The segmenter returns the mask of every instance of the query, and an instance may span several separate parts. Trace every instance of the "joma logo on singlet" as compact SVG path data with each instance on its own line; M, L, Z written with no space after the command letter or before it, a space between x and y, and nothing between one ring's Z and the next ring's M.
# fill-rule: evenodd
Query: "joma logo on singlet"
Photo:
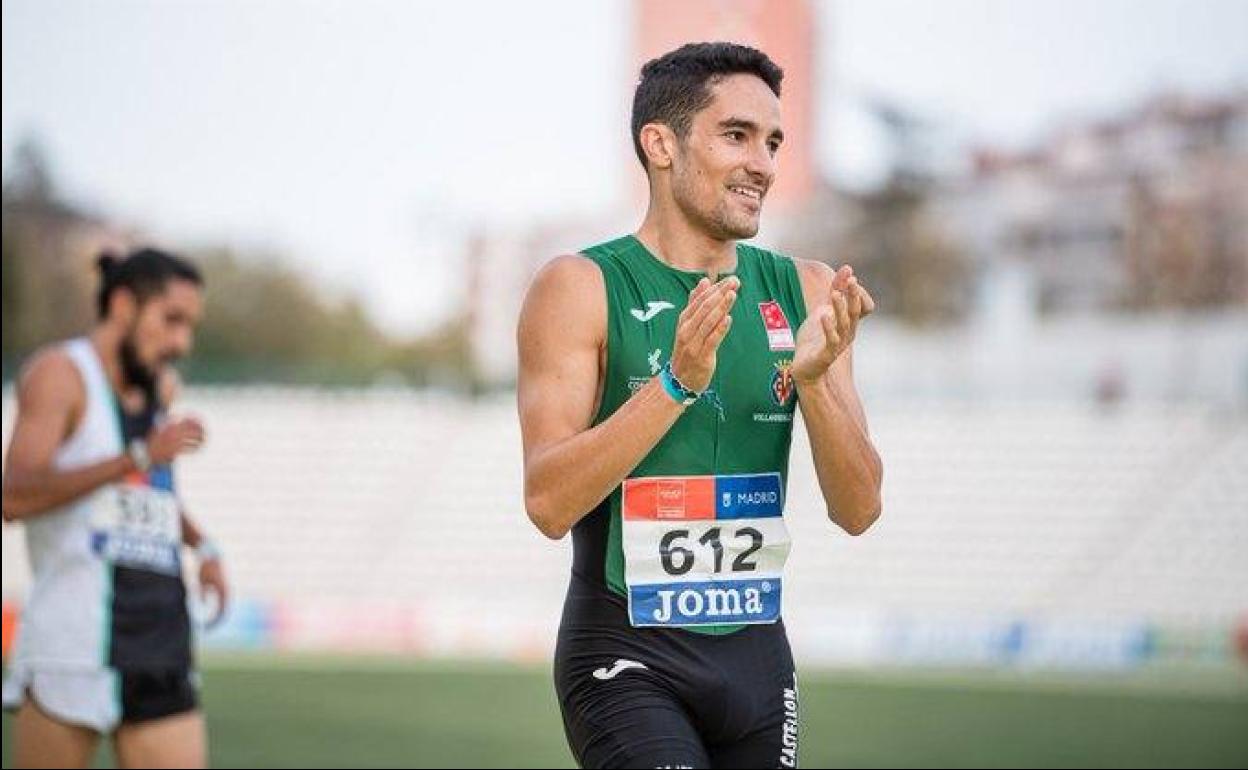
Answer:
M673 619L673 611L686 618L701 618L738 617L742 615L760 615L764 612L763 593L769 587L765 583L762 590L752 587L743 589L710 587L703 589L686 588L681 590L657 590L660 606L653 614L655 621L665 623Z
M644 323L649 321L657 315L665 310L674 309L674 305L666 301L648 301L646 309L634 308L630 310L632 316L637 320Z

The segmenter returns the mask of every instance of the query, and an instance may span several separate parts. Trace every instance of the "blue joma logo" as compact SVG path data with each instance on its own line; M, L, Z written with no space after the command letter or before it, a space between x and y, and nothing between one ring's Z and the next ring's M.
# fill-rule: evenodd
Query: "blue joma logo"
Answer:
M708 587L703 589L687 588L676 590L658 590L657 595L661 606L653 612L654 619L662 624L672 620L674 612L684 618L733 618L743 616L761 615L764 611L763 593L769 591L771 584L764 582L760 587L733 588Z

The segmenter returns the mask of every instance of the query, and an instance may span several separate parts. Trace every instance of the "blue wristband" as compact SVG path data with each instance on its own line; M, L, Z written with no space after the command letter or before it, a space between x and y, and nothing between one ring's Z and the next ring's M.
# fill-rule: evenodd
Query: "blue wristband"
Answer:
M665 392L675 401L679 404L686 406L693 404L700 398L701 394L686 387L676 378L671 369L670 361L664 364L659 374Z

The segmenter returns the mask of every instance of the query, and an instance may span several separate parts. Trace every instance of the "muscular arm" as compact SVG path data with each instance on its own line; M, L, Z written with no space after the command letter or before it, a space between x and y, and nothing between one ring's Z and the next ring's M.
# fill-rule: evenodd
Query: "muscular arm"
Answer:
M665 393L657 377L641 388L607 420L590 428L599 392L601 351L606 347L607 309L603 278L597 266L582 256L563 256L552 261L539 272L529 290L521 312L517 334L519 352L518 403L524 450L525 502L529 517L541 532L554 540L563 537L579 520L601 502L654 447L685 409Z
M602 376L600 361L607 337L607 310L603 278L597 266L583 256L565 256L554 260L539 273L529 290L518 326L519 364L518 402L524 447L526 509L532 521L546 535L557 540L606 497L654 447L677 420L684 407L666 393L662 381L655 376L606 420L591 428ZM730 312L741 282L732 275L714 284L704 277L690 293L686 307L679 314L670 364L673 373L685 386L698 393L706 389L714 372L718 348L731 326Z
M62 351L50 350L35 356L18 383L18 411L8 453L2 485L3 518L7 521L21 520L47 512L92 492L103 485L120 480L125 474L134 470L133 462L125 454L90 465L62 471L52 467L56 451L73 430L85 406L85 390L75 365Z
M822 376L811 380L796 380L800 409L809 435L814 465L829 517L847 532L856 535L863 533L876 521L881 512L882 462L868 435L865 413L853 382L851 345L838 355ZM835 274L827 265L801 259L798 264L809 319L818 324L820 308L828 307Z
M187 547L196 550L199 562L198 576L201 593L205 599L215 601L215 610L206 623L210 628L223 618L229 601L229 585L219 553L206 555L199 550L201 545L211 540L201 527L196 523L185 508L180 506L179 512L181 539ZM181 393L181 380L176 370L170 367L163 370L160 382L160 400L167 410Z
M159 399L163 409L167 411L172 408L173 404L181 394L182 384L181 378L177 370L171 367L167 367L161 370L158 382ZM194 549L205 539L205 535L189 514L185 508L181 506L181 497L179 494L179 511L181 538L185 545Z

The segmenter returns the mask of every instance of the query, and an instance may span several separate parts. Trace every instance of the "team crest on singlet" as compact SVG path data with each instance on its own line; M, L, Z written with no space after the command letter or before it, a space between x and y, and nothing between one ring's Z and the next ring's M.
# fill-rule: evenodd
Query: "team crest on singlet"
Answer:
M775 364L770 380L770 395L773 402L778 406L786 406L791 399L795 388L791 368L792 363L791 359L780 359Z

